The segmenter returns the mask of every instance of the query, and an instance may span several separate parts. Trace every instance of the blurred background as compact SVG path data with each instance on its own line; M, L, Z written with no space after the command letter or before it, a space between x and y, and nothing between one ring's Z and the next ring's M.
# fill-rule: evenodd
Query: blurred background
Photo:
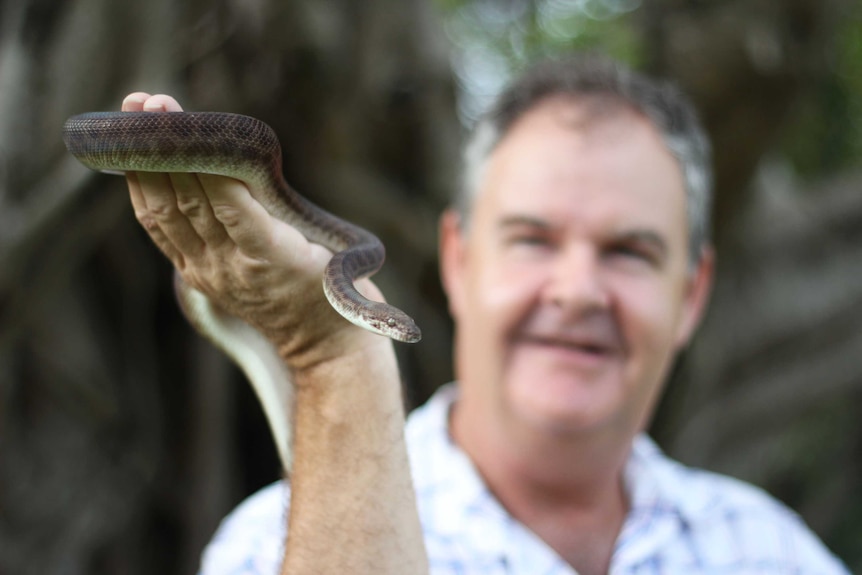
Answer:
M761 485L794 508L854 571L862 572L862 37L862 6L855 0L151 0L0 0L0 574L194 574L202 548L223 516L247 494L279 477L278 461L259 405L237 369L190 331L172 300L171 270L134 220L122 179L88 172L66 153L59 135L64 118L77 112L117 109L124 95L135 90L172 93L189 109L233 111L258 116L273 126L283 141L286 178L314 201L376 232L388 247L387 266L375 279L389 299L415 317L426 335L420 345L399 347L408 401L414 406L451 377L450 325L437 274L436 219L456 185L461 137L509 76L535 57L577 49L598 48L654 75L673 78L695 99L714 141L718 194L714 224L720 264L711 312L698 338L679 363L651 431L665 450L685 462L734 475Z

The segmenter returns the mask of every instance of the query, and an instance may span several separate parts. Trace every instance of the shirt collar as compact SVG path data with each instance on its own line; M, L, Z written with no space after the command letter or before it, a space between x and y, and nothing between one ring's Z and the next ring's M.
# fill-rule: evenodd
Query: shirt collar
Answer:
M457 489L463 498L462 503L481 500L490 494L469 457L455 444L449 433L449 413L457 397L457 386L451 383L440 388L425 405L413 412L409 418L406 430L408 443L422 446L421 450L411 450L411 464L417 488L441 486L456 480L462 488ZM667 457L650 437L640 433L633 441L632 451L624 471L624 482L632 510L660 509L674 512L693 521L710 506L709 498L703 494L682 488L691 484L685 480L692 471ZM446 465L434 465L435 462L446 462Z
M422 407L416 410L408 419L406 431L419 511L426 531L468 545L472 554L480 555L489 572L506 564L514 572L572 573L553 551L533 533L509 515L488 489L471 460L454 442L448 430L449 413L457 395L457 388L452 384L443 387Z
M475 530L480 533L470 541L487 542L485 552L510 555L504 544L517 531L519 538L529 531L509 515L489 491L469 457L453 442L448 430L450 409L457 397L457 388L453 383L440 388L426 404L412 413L406 427L414 483L423 520L433 522L435 532L457 536ZM710 507L709 495L692 490L692 483L684 480L691 471L666 457L655 443L644 433L634 439L631 453L624 470L624 483L629 499L630 508L617 544L619 550L626 547L626 555L639 554L638 547L648 540L653 547L657 541L671 538ZM446 498L433 497L434 492L446 493ZM646 530L650 531L650 538L639 537Z
M667 457L650 437L643 433L635 438L631 455L625 469L625 481L632 509L655 508L678 514L684 522L693 523L703 516L715 503L713 490L698 490L699 482L691 481L692 476L701 472L687 467Z

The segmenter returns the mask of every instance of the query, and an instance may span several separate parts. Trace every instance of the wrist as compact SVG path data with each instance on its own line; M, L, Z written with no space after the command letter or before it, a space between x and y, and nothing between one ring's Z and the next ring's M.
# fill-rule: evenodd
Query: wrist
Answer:
M400 382L397 362L392 341L382 336L368 332L351 324L316 341L298 345L295 341L279 348L282 358L288 366L294 386L298 389L312 388L323 391L321 388L348 386L355 382L362 382L359 386L392 380Z
M306 376L312 377L317 371L357 361L367 362L370 357L389 357L389 363L396 366L392 340L359 327L340 315L328 302L320 291L309 297L302 305L302 314L284 312L265 315L279 317L284 323L264 331L293 375L296 386L302 386L301 379ZM385 301L373 285L365 280L356 284L363 294L373 301Z

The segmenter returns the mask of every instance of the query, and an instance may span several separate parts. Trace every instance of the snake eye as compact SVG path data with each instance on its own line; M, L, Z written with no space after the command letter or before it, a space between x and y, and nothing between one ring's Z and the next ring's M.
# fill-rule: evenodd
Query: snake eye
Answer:
M388 326L393 327L395 326L397 322L396 321L395 319L390 317L391 318L387 318L387 322Z

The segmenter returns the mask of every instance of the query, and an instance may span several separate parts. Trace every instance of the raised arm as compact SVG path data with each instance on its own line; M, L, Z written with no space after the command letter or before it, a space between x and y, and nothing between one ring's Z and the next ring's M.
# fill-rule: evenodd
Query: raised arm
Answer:
M234 179L198 174L133 173L126 176L136 217L188 284L204 293L217 305L253 325L276 346L290 373L295 389L294 467L291 476L291 505L283 573L321 573L388 574L428 573L403 436L404 417L397 366L391 341L352 325L332 310L321 289L322 272L332 253L306 240L298 231L271 216L251 196L245 186ZM134 93L123 101L123 111L179 111L181 106L171 97ZM372 283L366 280L357 287L371 299L383 299Z

